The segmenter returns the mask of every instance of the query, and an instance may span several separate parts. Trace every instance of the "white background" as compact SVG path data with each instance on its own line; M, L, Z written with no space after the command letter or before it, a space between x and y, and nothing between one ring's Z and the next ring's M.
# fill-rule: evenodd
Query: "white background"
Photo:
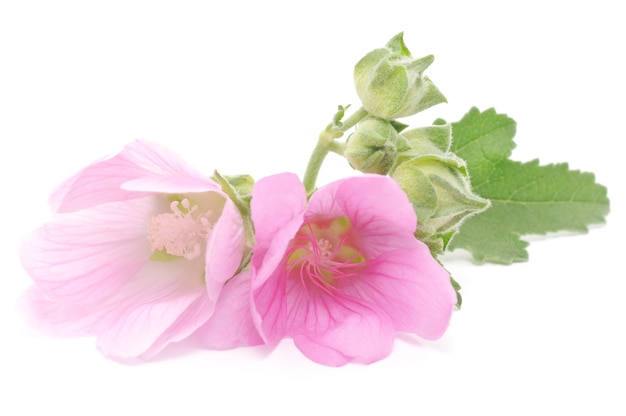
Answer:
M1 229L2 274L0 292L0 414L261 414L474 414L493 415L566 414L625 415L625 314L624 227L623 158L625 103L624 25L618 1L525 2L481 1L331 1L295 2L267 0L218 2L55 2L5 1L0 5L0 126L3 211ZM124 365L101 357L93 339L49 339L27 328L14 305L19 295L31 282L16 256L20 240L49 218L47 195L60 181L90 162L120 150L124 144L138 137L160 142L209 175L216 168L225 173L249 173L257 177L284 171L301 173L318 134L340 104L358 104L352 84L352 67L363 54L382 45L401 30L414 57L433 53L437 59L427 72L450 101L406 120L413 126L430 124L437 117L458 121L471 106L507 113L519 123L514 158L523 162L539 157L542 163L569 162L572 168L594 172L598 181L608 187L612 204L606 225L593 226L590 233L531 238L530 262L508 266L473 264L466 253L454 252L443 260L463 287L464 307L454 314L448 333L436 343L400 336L390 357L375 364L328 368L310 362L287 340L272 352L259 348L214 352L181 347L168 349L157 361L139 365ZM353 173L340 158L330 155L319 184Z

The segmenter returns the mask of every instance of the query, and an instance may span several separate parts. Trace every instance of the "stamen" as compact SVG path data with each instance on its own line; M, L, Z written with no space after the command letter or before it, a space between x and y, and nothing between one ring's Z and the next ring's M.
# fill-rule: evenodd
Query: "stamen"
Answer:
M153 216L148 220L148 238L152 251L164 251L168 254L192 260L200 256L202 251L202 247L206 242L210 233L212 226L208 218L211 212L207 212L201 215L193 215L198 209L197 205L192 206L189 200L186 198L181 201L173 201L170 205L171 213L164 213Z
M350 226L348 218L342 217L322 226L312 223L307 219L296 235L288 251L287 269L288 273L299 279L305 285L310 284L330 294L336 289L334 285L337 280L355 277L363 266L365 259L358 250L348 244Z

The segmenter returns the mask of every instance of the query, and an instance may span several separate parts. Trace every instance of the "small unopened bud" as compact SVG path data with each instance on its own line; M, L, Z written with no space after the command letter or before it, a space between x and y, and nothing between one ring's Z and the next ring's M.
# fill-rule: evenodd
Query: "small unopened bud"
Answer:
M363 57L355 66L354 77L357 93L362 102L363 107L372 115L384 119L392 119L410 116L442 102L446 102L445 98L428 77L423 76L424 70L435 60L432 55L417 59L413 59L402 38L404 34L400 33L390 40L384 48L375 49Z
M353 168L365 173L373 173L386 175L396 162L398 151L398 143L400 138L396 130L388 121L375 118L368 118L359 124L356 128L354 133L349 137L344 151L344 155Z
M490 207L490 201L483 198L473 192L465 162L449 151L450 135L450 125L442 125L410 130L402 134L410 146L410 150L400 153L398 164L391 175L408 196L418 217L418 224L415 234L419 239L429 245L432 252L439 253L443 252L447 244L466 219Z

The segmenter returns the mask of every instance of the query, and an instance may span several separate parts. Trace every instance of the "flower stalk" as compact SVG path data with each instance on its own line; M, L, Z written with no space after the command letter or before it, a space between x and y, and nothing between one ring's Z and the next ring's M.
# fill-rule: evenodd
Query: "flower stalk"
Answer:
M320 133L317 143L309 159L303 180L303 183L308 196L315 190L317 178L322 165L328 153L331 151L342 155L344 143L337 142L336 139L342 137L346 131L353 127L363 119L368 116L368 112L362 107L360 108L343 122L341 120L345 108L341 107L337 115L325 130Z

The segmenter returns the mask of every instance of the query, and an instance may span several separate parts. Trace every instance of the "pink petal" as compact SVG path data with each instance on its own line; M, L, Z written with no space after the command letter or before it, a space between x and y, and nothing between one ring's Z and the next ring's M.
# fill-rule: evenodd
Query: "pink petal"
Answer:
M168 149L157 144L139 140L129 144L118 154L111 158L93 163L64 182L50 197L50 202L53 209L58 212L69 212L87 208L103 203L127 200L144 196L141 192L122 190L121 185L135 179L166 176L175 177L188 177L203 180L203 176Z
M117 358L140 357L148 358L157 353L169 343L184 339L192 333L209 318L214 306L206 295L202 280L203 263L201 259L191 261L181 260L167 262L149 261L143 269L126 284L109 297L91 303L65 302L51 299L35 285L25 292L20 305L35 325L55 335L68 336L98 335L100 348L105 355Z
M274 345L284 336L285 320L285 285L263 285L268 280L285 279L278 271L286 269L279 265L285 255L285 251L303 222L303 217L306 204L306 194L303 186L295 174L285 173L264 178L258 181L254 186L251 204L253 221L255 228L256 243L251 264L253 272L251 282L253 294L253 305L252 312L253 318L262 336L267 343Z
M131 201L105 204L86 210L72 213L55 215L49 223L36 231L22 243L20 254L23 266L40 288L57 300L89 304L110 296L138 272L150 257L150 247L146 235L146 221L154 203L153 198L143 198Z
M206 257L205 279L207 288L207 294L210 299L215 302L218 298L225 282L233 276L241 264L245 243L245 232L242 218L234 204L230 199L227 199L221 214L214 226L207 242Z
M196 335L200 342L208 348L221 350L245 346L261 345L263 342L252 320L250 300L250 271L244 271L233 278L225 285L211 317L205 324L196 331Z
M277 268L266 275L260 273L253 265L252 272L252 316L256 326L260 334L267 344L275 347L286 334L287 320L288 315L287 308L286 278L287 278L285 262L282 262ZM265 283L259 283L254 287L255 278ZM263 273L268 272L264 270Z
M143 359L147 359L151 358L164 349L169 343L181 341L194 333L200 325L208 319L211 315L215 305L205 295L199 295L178 317L176 321L160 335L148 349L139 356Z
M310 199L307 214L313 217L332 218L340 216L346 216L352 224L352 229L357 240L367 241L367 245L361 248L368 257L375 256L385 250L402 247L407 236L413 234L417 223L416 216L411 204L406 195L394 180L380 175L366 175L339 180L319 189Z
M388 316L395 331L414 333L425 339L437 339L444 333L448 326L456 300L456 295L450 283L449 275L430 254L427 247L413 238L413 242L407 242L407 249L400 249L383 253L377 258L369 262L362 275L354 279L347 279L338 284L338 289L345 296L355 299L359 299L381 314Z
M118 295L111 299L110 304L115 306L116 318L110 327L99 333L98 344L104 355L117 358L124 358L140 356L149 357L155 354L170 342L178 341L190 335L209 318L214 308L214 303L207 298L202 277L202 259L191 261L180 259L169 262L150 261L131 282L121 290Z
M108 327L114 319L115 309L97 303L91 306L79 305L69 302L62 302L52 299L38 287L34 285L26 290L19 300L18 304L20 309L33 327L55 336L91 336Z
M355 360L364 363L370 363L386 357L391 351L395 334L392 323L387 314L356 299L324 293L316 293L310 290L305 296L298 296L291 293L295 290L305 290L298 284L290 293L289 324L286 332L292 336L296 345L307 357L321 364L337 366Z
M376 336L377 325L364 329L367 324L352 328L349 324L344 327L336 328L321 336L317 335L313 339L301 333L293 337L295 346L307 357L317 363L329 366L341 366L353 361L368 364L383 359L391 353L393 336L388 338L388 334L380 334L380 338Z
M138 192L161 193L172 194L185 193L204 192L208 191L217 192L225 198L225 194L222 191L220 186L208 179L195 177L173 176L157 176L153 177L147 177L130 180L123 183L120 187L124 190Z
M412 234L415 230L417 223L416 215L408 198L397 182L385 176L375 175L368 175L359 177L348 178L340 183L337 192L337 203L346 212L355 214L358 218L351 218L358 224L366 224L373 219L367 218L359 218L370 216L377 219L382 215L389 226L395 226Z
M256 182L253 189L251 202L252 218L255 225L255 230L257 238L255 251L260 249L259 253L264 253L272 243L277 233L281 232L285 225L293 220L301 221L306 205L306 195L303 185L295 174L289 173L283 173L264 178Z
M351 361L353 357L345 355L340 351L330 346L318 342L314 339L309 338L305 335L300 334L294 337L294 343L299 350L309 359L320 364L336 367L344 365Z
M432 257L427 247L413 237L416 217L408 198L394 181L386 177L367 175L338 181L319 189L311 198L306 213L301 213L302 205L283 201L283 196L299 188L294 180L272 187L257 187L254 196L259 204L252 212L261 248L256 247L252 261L253 318L261 334L268 344L274 345L283 337L292 337L298 348L312 360L328 365L342 365L349 361L369 363L381 359L390 353L396 331L413 332L429 340L441 336L447 327L456 299L448 274ZM366 258L358 275L335 280L334 286L326 290L306 279L288 278L286 252L305 215L312 222L346 216L351 225L347 241Z

